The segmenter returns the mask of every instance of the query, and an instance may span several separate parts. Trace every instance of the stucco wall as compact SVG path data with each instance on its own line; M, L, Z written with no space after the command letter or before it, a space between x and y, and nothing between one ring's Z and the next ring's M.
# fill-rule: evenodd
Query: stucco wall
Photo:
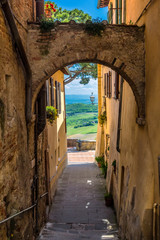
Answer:
M20 60L16 52L9 29L1 9L0 10L0 86L0 100L1 104L0 109L0 150L0 216L1 220L31 205L31 197L30 189L31 185L30 181L31 175L31 166L29 154L27 150L27 132L25 118L25 81L23 68ZM32 214L30 211L28 214L23 216L23 225L20 217L0 226L0 239L7 240L12 233L16 239L22 239L25 235L25 239L30 239L32 231L32 227L30 219ZM24 36L27 32L23 29L22 29ZM11 4L16 3L19 1L11 1ZM23 8L20 2L19 10ZM29 12L26 7L26 12Z
M32 198L33 198L32 192L33 180L35 172L35 162L34 127L35 123L33 115L32 121L28 127L28 135L26 126L25 113L25 71L21 61L20 56L16 50L14 40L4 15L0 7L0 91L0 194L0 221L16 213L29 207L33 204ZM33 218L33 211L31 210L23 214L0 226L0 239L7 240L13 235L12 239L21 240L33 239L33 231L35 224L35 217ZM18 29L25 49L27 45L27 20L32 21L32 1L18 0L11 0L10 3L15 20ZM38 165L40 177L39 180L39 196L46 191L45 174L45 159L44 155L45 149L45 131L39 137L37 142L38 148ZM45 198L39 201L38 211L42 211L38 218L38 227L40 228L45 219Z
M109 163L107 182L108 189L110 187L111 181L113 186L112 191L116 205L117 215L120 226L120 232L122 239L150 240L153 239L153 202L160 203L159 192L158 169L159 144L160 138L158 133L160 126L159 96L160 88L159 80L160 70L160 50L159 44L160 40L159 29L160 20L159 16L160 10L160 2L155 0L138 23L139 27L145 24L145 50L146 58L145 70L146 118L146 125L143 127L139 127L136 123L135 119L138 111L133 93L127 82L124 82L122 108L120 148L120 158L118 157L115 146L116 141L117 117L118 105L116 104L114 99L107 99L106 103L107 115L107 130L104 126L104 133L109 132L111 137L110 140ZM135 23L143 9L149 1L127 0L126 3L126 13L127 11L126 23ZM117 166L116 174L111 174L111 169L110 164L114 158L119 158ZM159 239L158 230L159 225L157 216L156 222L157 230L156 229L157 239ZM104 144L106 140L104 136Z
M62 172L67 163L67 142L65 116L65 108L64 87L63 82L64 78L64 74L60 71L59 71L52 75L53 81L55 87L55 81L57 81L62 84L61 85L61 114L59 114L57 119L55 120L53 124L47 123L48 139L48 149L49 159L50 177L49 177L51 193L51 202L52 200L56 189L56 185L58 178ZM55 93L54 96L55 98Z
M121 144L122 152L121 154L122 164L126 165L126 161L131 173L130 175L128 196L128 206L123 208L125 213L128 207L128 217L130 212L134 213L136 219L139 214L142 233L144 239L152 239L152 224L153 202L160 203L159 193L158 170L158 165L159 147L160 137L158 133L160 126L160 118L159 103L158 103L160 87L159 81L160 67L160 48L159 44L160 38L159 31L160 17L159 19L160 5L160 1L155 0L138 23L140 26L145 23L145 37L146 59L145 71L146 79L146 124L144 128L139 128L135 123L133 119L136 114L137 109L133 97L132 93L126 83L124 86L124 93L122 121L122 133ZM133 24L137 19L148 1L141 2L131 0L133 1L127 1L127 21L132 20ZM131 210L131 206L129 205L132 201L133 192L135 192L135 205L133 210ZM136 225L134 230L133 228L132 236L135 236ZM130 144L128 143L130 138ZM127 214L122 214L123 216ZM127 228L129 229L129 224ZM136 186L136 189L133 187Z

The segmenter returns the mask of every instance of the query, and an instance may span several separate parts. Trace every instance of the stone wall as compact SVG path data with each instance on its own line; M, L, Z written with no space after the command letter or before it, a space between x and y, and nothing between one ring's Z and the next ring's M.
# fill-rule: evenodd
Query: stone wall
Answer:
M78 139L69 139L68 137L67 142L67 146L68 148L72 147L76 147L76 143Z
M33 204L32 197L32 190L33 178L35 173L34 146L34 121L28 126L29 131L27 131L25 116L25 72L20 57L15 48L14 39L12 38L10 29L0 7L0 37L1 41L0 48L0 127L0 205L0 221L20 211L29 207ZM35 224L35 219L33 219L33 211L31 210L23 214L0 226L0 239L6 240L10 239L23 240L21 239L28 240L33 239L33 232ZM15 17L15 21L25 48L27 45L27 20L32 20L32 1L18 0L12 0L10 4ZM45 137L45 133L43 133L39 136L38 143L38 165L40 177L39 182L39 196L46 191L45 186L45 170L44 165ZM42 212L39 216L39 227L41 226L45 216L45 202L40 201L38 208Z
M85 24L77 24L73 22L68 23L59 23L55 24L55 28L49 33L42 34L40 31L39 26L31 24L30 27L28 37L28 55L34 78L33 83L34 100L35 100L37 93L43 84L45 80L58 70L68 65L79 62L93 62L103 64L115 70L124 77L131 87L137 102L138 108L138 114L139 120L144 117L145 105L144 90L144 67L145 63L144 38L144 28L131 25L111 25L107 24L104 32L102 38L89 35L85 30ZM45 48L47 46L47 55L42 54L41 49ZM139 125L144 123L140 120Z
M84 150L95 150L96 146L96 140L87 140L71 139L67 139L67 147L77 147L75 148L79 151Z

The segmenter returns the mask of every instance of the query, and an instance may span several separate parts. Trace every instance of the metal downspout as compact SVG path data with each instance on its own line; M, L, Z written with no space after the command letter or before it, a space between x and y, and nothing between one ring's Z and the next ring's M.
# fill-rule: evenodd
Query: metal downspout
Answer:
M120 154L120 138L121 124L121 119L122 105L122 101L123 89L123 85L124 81L122 77L121 78L120 94L120 98L119 107L118 122L117 135L117 140L116 149Z
M26 95L26 100L25 111L27 125L30 122L31 118L31 114L32 96L32 74L28 59L19 34L12 12L12 11L8 2L8 0L0 0L1 7L3 11L9 25L13 38L14 39L17 51L19 54L23 64L23 66L25 70L26 75L25 77Z

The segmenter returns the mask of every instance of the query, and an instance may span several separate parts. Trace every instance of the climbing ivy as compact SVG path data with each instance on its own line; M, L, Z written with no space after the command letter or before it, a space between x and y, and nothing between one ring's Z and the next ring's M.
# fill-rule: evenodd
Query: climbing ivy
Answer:
M54 20L50 19L48 19L44 17L44 18L41 19L40 24L40 31L43 33L49 32L55 27L55 23Z
M98 19L94 19L91 21L87 21L85 25L85 32L86 32L90 35L94 36L98 36L101 37L104 30L105 30L105 26L101 21L99 18Z
M4 132L5 118L5 107L3 102L0 98L0 124L2 136L3 139L4 136Z

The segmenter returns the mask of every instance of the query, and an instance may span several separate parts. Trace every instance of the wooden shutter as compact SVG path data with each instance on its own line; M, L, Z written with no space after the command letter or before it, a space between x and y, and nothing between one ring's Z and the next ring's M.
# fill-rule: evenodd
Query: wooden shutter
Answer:
M116 11L116 18L115 21L116 19L116 24L118 24L118 0L116 0L116 7L115 5Z
M105 75L105 81L106 89L105 94L107 97L107 72Z
M113 97L112 96L112 73L113 72L109 71L109 98Z
M49 106L49 82L50 81L46 80L46 105Z
M110 22L108 23L113 24L113 3L110 3Z
M107 97L109 97L109 73L107 73Z
M104 97L106 94L106 72L104 75Z
M59 109L58 96L58 83L59 82L55 81L56 95L56 104L57 114L59 111L58 112Z
M54 87L53 78L50 78L51 92L51 106L54 106Z
M114 92L114 98L117 99L119 98L119 75L116 71L115 76L115 82L114 87L115 85Z
M58 83L58 87L59 99L59 114L61 114L61 83Z

